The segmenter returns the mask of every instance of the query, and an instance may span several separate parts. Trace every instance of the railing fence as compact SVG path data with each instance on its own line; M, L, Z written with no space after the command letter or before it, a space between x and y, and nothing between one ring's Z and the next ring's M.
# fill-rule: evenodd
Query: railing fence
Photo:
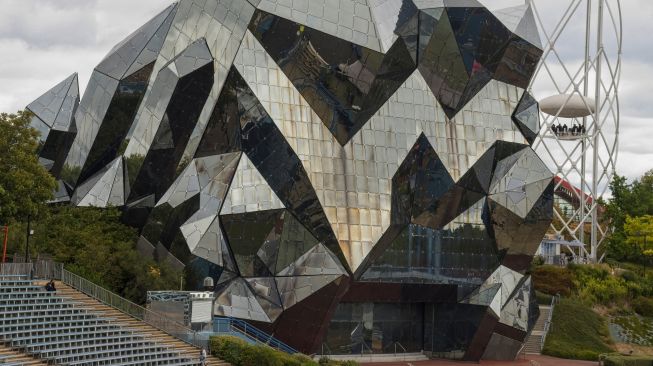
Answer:
M33 263L2 263L0 266L0 275L19 276L31 276L33 269Z
M200 348L208 348L208 340L201 338L199 334L183 324L170 320L163 315L149 310L103 288L87 280L62 268L62 274L61 281L67 285L103 303L150 325L183 341Z
M550 305L550 310L547 319L544 324L544 327L543 332L541 338L540 350L544 349L545 341L551 325L555 305L559 300L560 295L558 294L559 295L552 296L551 304Z
M217 317L213 320L218 323L218 329L227 330L241 334L256 342L290 354L298 353L298 351L277 339L273 336L262 331L250 324L242 320L228 317Z

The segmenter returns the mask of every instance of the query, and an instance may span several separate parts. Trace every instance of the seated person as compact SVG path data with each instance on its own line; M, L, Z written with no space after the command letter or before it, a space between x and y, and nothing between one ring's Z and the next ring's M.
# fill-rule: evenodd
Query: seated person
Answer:
M51 292L56 291L56 286L55 288L54 280L50 280L45 286L45 290Z

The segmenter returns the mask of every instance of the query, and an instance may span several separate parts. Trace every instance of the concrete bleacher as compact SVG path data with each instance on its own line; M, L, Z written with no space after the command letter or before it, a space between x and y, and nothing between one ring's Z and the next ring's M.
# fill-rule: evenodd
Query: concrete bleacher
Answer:
M0 365L41 365L46 364L73 365L200 365L199 349L132 317L99 302L59 282L55 283L58 291L52 292L45 291L42 283L30 280L25 276L16 275L12 276L0 275ZM229 365L210 356L205 364L210 366Z

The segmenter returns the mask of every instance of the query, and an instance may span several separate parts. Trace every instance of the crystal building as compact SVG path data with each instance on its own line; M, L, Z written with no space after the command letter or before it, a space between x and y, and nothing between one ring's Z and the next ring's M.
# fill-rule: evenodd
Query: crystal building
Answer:
M216 303L213 315L245 319L301 351L312 354L326 346L333 353L387 352L398 341L409 351L424 351L434 356L466 360L515 358L539 313L526 269L552 219L553 175L530 147L539 130L538 104L526 91L543 51L531 9L526 5L491 12L476 0L183 0L170 6L116 46L95 69L80 101L75 74L27 107L34 113L33 123L42 133L41 159L61 182L58 199L79 206L122 207L124 222L141 229L137 250L185 273L189 290L200 289L206 276L214 279Z

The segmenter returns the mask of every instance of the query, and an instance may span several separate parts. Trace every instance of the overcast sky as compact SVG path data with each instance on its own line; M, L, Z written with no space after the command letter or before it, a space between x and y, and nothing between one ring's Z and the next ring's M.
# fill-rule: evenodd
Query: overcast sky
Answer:
M21 109L48 89L74 72L79 72L81 90L83 91L94 67L115 44L170 4L171 0L0 0L0 112L14 112ZM653 0L623 0L624 33L623 68L620 91L621 113L620 149L617 172L633 180L653 168L653 56L653 21ZM484 0L484 4L491 8L521 4L521 0ZM572 53L582 50L582 46L572 42L561 45ZM551 8L557 6L556 2L569 0L533 0Z

